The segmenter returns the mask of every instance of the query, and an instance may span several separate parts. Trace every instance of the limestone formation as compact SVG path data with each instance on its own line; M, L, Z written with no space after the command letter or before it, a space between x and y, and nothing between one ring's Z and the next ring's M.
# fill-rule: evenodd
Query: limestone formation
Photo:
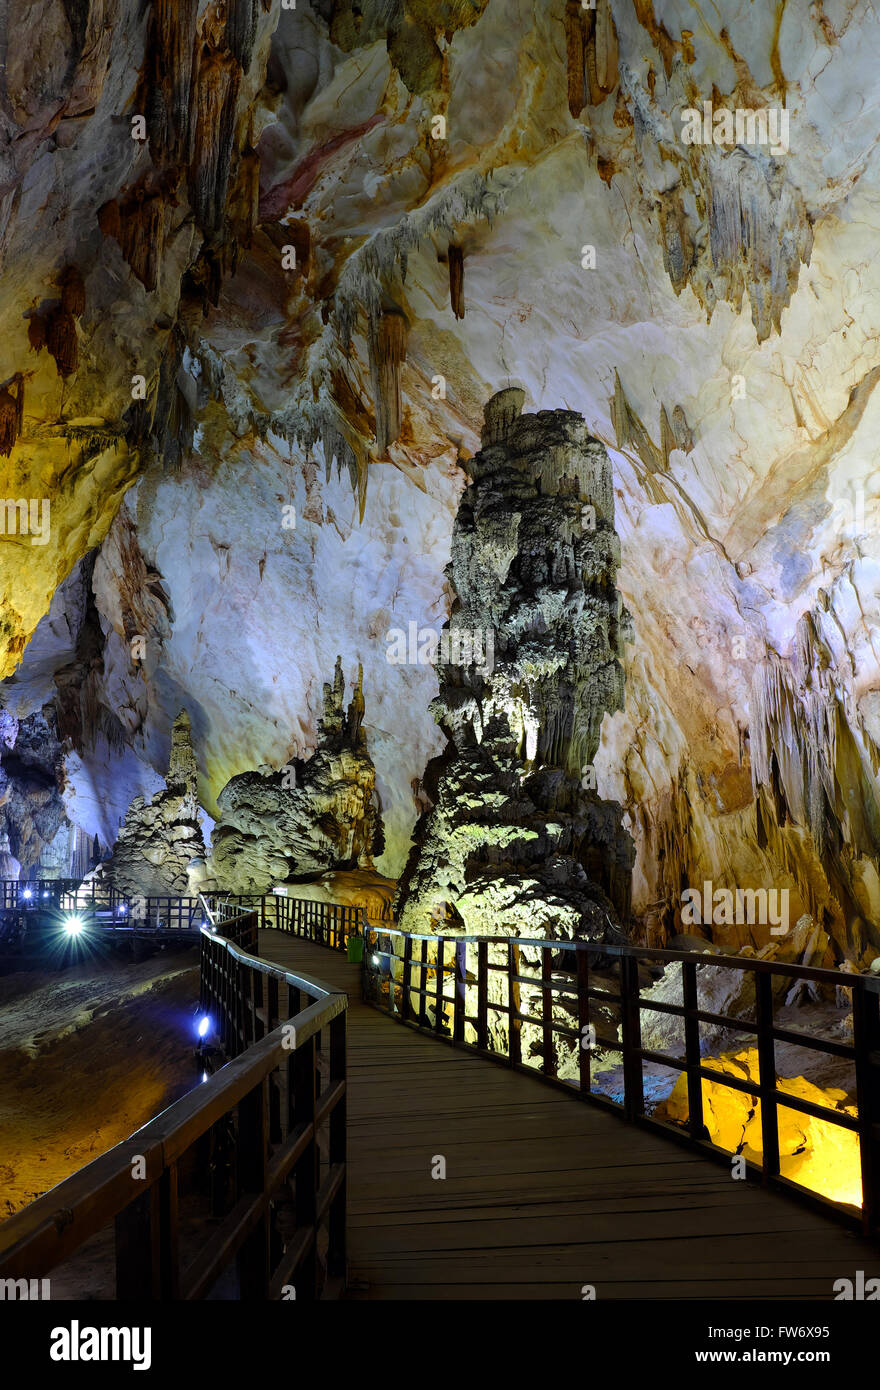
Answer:
M351 703L346 713L344 701L345 684L340 656L337 660L333 684L324 683L324 712L318 728L316 752L306 761L296 758L278 770L264 768L234 776L218 796L220 815L212 838L211 871L219 887L236 892L264 892L277 884L316 876L333 869L373 868L373 855L382 851L382 825L375 788L375 769L366 747L362 666Z
M132 801L109 860L102 867L100 876L121 892L130 895L186 895L190 887L192 861L205 856L205 846L199 818L198 771L192 741L190 717L183 709L172 727L170 758L165 788L148 800L139 795Z
M12 855L8 833L2 832L0 836L0 880L18 880L21 866L19 860Z
M466 928L469 932L604 938L628 917L632 847L616 804L600 800L591 773L604 713L623 707L624 612L615 583L620 554L614 523L611 466L605 450L574 411L548 411L522 416L523 392L512 387L495 395L486 407L482 450L467 464L470 481L455 522L448 575L457 597L440 645L440 692L431 709L449 740L446 751L427 769L425 788L434 805L417 823L414 848L397 897L400 926L410 930Z

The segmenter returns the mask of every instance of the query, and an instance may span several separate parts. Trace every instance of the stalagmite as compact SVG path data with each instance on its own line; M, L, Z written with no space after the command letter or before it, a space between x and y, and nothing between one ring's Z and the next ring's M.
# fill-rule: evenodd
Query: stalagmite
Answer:
M199 818L198 771L192 740L191 721L186 711L182 710L173 724L166 787L148 802L140 795L132 801L110 858L100 869L99 875L123 893L149 895L186 895L190 886L190 866L193 860L204 859L206 851Z
M587 773L596 753L603 716L623 706L623 642L628 623L615 583L619 559L609 458L577 413L560 410L522 416L523 391L508 387L486 406L482 449L467 465L471 481L458 510L447 572L457 599L440 643L439 693L431 708L449 741L445 754L428 766L424 782L434 807L415 826L415 846L398 891L399 922L408 930L428 930L431 921L463 921L469 932L601 937L628 918L633 845L621 825L620 806L600 800Z
M364 720L363 669L359 664L356 690L347 712L344 703L345 683L341 658L337 658L333 682L323 686L323 714L318 726L316 751L306 762L294 757L278 771L266 768L232 777L217 799L220 813L212 839L211 871L222 888L238 892L263 891L292 878L311 877L338 868L372 868L373 855L381 852L383 829L375 788L376 772L368 751Z

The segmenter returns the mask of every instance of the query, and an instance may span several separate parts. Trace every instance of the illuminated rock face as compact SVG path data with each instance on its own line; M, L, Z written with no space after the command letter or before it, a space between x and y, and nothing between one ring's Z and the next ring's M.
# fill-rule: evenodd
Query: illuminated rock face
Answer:
M203 863L206 851L199 818L196 763L192 745L190 721L186 711L181 711L172 728L170 758L165 789L146 802L143 797L136 797L129 809L110 858L101 868L100 875L126 895L188 895L196 885L199 862Z
M455 592L452 614L440 642L440 693L431 707L450 744L426 772L425 789L434 806L416 825L414 850L398 895L399 922L412 930L458 926L471 932L604 937L617 919L627 921L632 848L617 805L598 798L591 774L604 714L623 706L623 632L628 623L615 582L619 562L609 456L575 413L560 411L520 416L524 393L510 388L493 397L486 407L482 448L467 467L471 480L456 518L448 573Z
M862 1190L858 1134L825 1120L785 1107L783 1100L778 1111L780 1172L785 1177L832 1200L860 1207ZM760 1107L755 1096L704 1079L702 1083L704 1120L710 1140L719 1147L759 1165L763 1154ZM778 1091L851 1117L857 1115L857 1108L842 1088L820 1088L802 1076L777 1078ZM757 1049L746 1049L716 1058L705 1058L702 1063L707 1069L730 1075L742 1083L756 1083L760 1073ZM687 1077L681 1075L669 1096L654 1111L654 1118L684 1124L688 1119Z
M347 712L344 703L345 684L340 657L337 661L333 685L324 685L324 713L318 729L318 746L308 762L293 756L282 770L265 769L241 774L230 781L217 798L221 814L213 833L210 871L221 888L237 892L264 892L275 885L336 869L373 868L373 856L382 849L382 823L375 791L375 770L367 749L362 670Z

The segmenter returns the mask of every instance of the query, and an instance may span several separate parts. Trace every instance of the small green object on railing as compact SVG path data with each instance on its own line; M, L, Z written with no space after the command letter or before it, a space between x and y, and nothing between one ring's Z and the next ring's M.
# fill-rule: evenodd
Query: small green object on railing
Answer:
M350 963L362 963L364 955L364 938L356 933L348 936L347 947L347 957Z

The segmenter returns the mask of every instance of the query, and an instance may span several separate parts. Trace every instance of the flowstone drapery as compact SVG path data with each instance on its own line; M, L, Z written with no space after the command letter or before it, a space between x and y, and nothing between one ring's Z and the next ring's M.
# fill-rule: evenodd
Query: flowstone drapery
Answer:
M620 554L614 523L611 467L603 444L590 436L580 415L562 410L521 416L524 393L512 387L493 396L486 408L481 451L466 465L471 479L455 522L448 575L457 596L441 648L440 689L432 711L449 739L446 751L428 766L423 786L434 805L417 822L414 847L396 899L399 924L407 930L465 930L472 933L605 938L628 918L633 850L617 804L598 797L592 766L604 713L623 708L622 648L628 619L615 583Z

